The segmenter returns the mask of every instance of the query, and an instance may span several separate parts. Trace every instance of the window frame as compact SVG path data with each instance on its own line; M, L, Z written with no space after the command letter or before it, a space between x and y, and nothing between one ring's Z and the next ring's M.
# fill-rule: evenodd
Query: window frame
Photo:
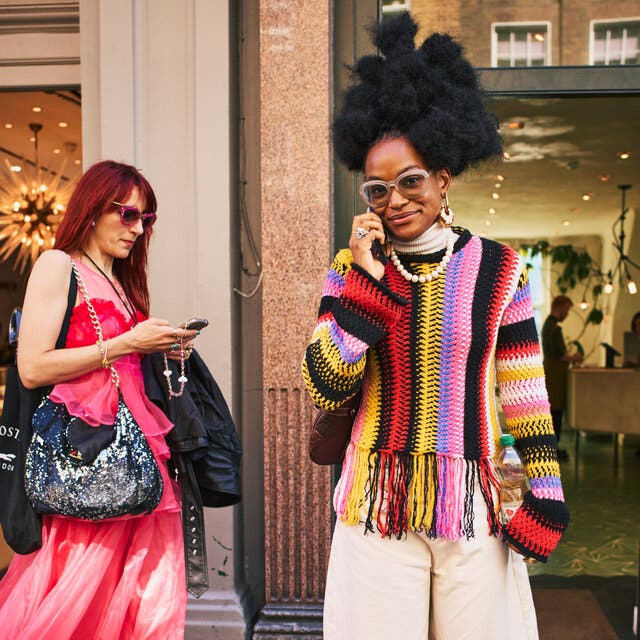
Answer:
M605 47L605 62L601 65L596 65L594 61L595 53L595 27L607 24L624 26L624 23L637 23L640 28L640 16L636 17L591 20L589 26L589 66L625 66L626 63L622 62L623 53L625 53L624 46L622 46L621 51L620 63L617 65L612 65L607 60L606 44ZM626 36L626 32L623 36L623 43Z
M552 66L552 51L551 47L552 25L551 21L523 21L518 22L491 22L491 66L494 68L537 68L530 64L529 57L527 61L529 64L518 67L510 64L509 67L498 67L498 50L498 34L495 28L504 27L513 27L517 28L528 27L533 31L537 28L544 27L546 30L546 42L545 61L542 67ZM514 59L512 55L510 62Z
M379 5L380 19L385 15L391 15L405 11L411 11L411 0L403 0L399 5L395 6L391 5L386 7L382 4L382 0L379 0Z

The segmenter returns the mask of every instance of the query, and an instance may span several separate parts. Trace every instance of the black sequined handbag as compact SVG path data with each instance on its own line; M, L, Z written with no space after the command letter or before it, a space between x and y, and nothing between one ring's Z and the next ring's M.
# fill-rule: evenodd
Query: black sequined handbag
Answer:
M93 427L70 415L64 404L53 402L49 396L45 397L32 417L33 437L27 452L25 464L25 492L37 512L45 514L55 514L88 520L99 520L130 514L150 513L159 504L163 491L163 481L153 454L141 430L123 399L117 370L111 365L111 377L118 390L119 399L114 425ZM79 272L72 261L79 289L87 305L92 323L101 342L103 337L99 321Z

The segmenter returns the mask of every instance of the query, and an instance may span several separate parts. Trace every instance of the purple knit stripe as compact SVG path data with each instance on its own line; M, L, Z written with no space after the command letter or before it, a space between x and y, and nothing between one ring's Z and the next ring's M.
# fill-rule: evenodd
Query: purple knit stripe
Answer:
M436 451L441 454L464 456L464 419L466 366L472 337L473 294L482 255L481 238L473 237L462 252L454 254L447 268L448 273L450 269L458 276L449 283L450 273L445 281L443 326L443 337L441 355L448 369L447 380L440 383L439 408L445 405L447 411L439 411Z
M330 324L330 336L332 341L339 351L342 360L346 363L351 365L356 363L361 359L368 349L368 345L350 333L345 331L333 320Z
M454 358L455 338L455 317L456 293L458 289L462 263L459 253L455 253L447 266L444 290L442 330L442 338L440 354L440 379L438 405L436 452L442 454L450 453L448 447L450 434L448 427L451 421L451 400L450 389L452 385L453 370L455 366Z
M546 476L538 478L531 478L530 484L533 495L538 498L544 498L564 501L562 486L560 478L556 476Z
M322 293L322 297L329 296L339 298L345 285L345 279L334 270L329 270L327 277L324 282Z

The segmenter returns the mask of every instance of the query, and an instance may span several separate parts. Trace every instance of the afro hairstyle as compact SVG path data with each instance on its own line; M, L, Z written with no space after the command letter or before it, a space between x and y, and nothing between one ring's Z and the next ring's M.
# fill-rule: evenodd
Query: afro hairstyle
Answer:
M381 55L367 55L360 58L351 69L353 83L345 93L343 107L334 119L333 132L335 150L341 161L351 170L364 170L367 153L374 144L384 138L405 136L422 156L431 170L447 168L454 175L458 175L471 165L502 153L502 144L496 117L485 110L484 99L475 70L464 56L462 47L447 34L433 33L416 49L414 42L418 27L410 13L404 12L395 18L371 27L372 40Z

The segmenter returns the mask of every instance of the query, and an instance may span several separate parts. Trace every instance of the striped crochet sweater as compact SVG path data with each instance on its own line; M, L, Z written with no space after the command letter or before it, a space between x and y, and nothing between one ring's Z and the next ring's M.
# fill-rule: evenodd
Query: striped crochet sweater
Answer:
M558 542L569 521L564 503L557 456L526 270L517 252L504 245L472 235L464 229L456 229L459 236L444 276L425 284L407 282L388 261L381 282L353 263L350 250L338 252L325 281L317 324L303 362L303 377L316 406L331 410L361 391L361 401L334 498L335 511L346 524L357 524L365 508L367 530L378 529L382 535L400 537L408 530L425 530L429 536L456 540L473 537L473 491L478 487L488 507L488 526L493 535L501 535L524 554L545 561ZM508 429L515 436L531 485L521 508L506 526L500 527L494 459L500 432L494 395L496 380ZM429 273L442 258L444 251L429 255L399 256L411 273Z

